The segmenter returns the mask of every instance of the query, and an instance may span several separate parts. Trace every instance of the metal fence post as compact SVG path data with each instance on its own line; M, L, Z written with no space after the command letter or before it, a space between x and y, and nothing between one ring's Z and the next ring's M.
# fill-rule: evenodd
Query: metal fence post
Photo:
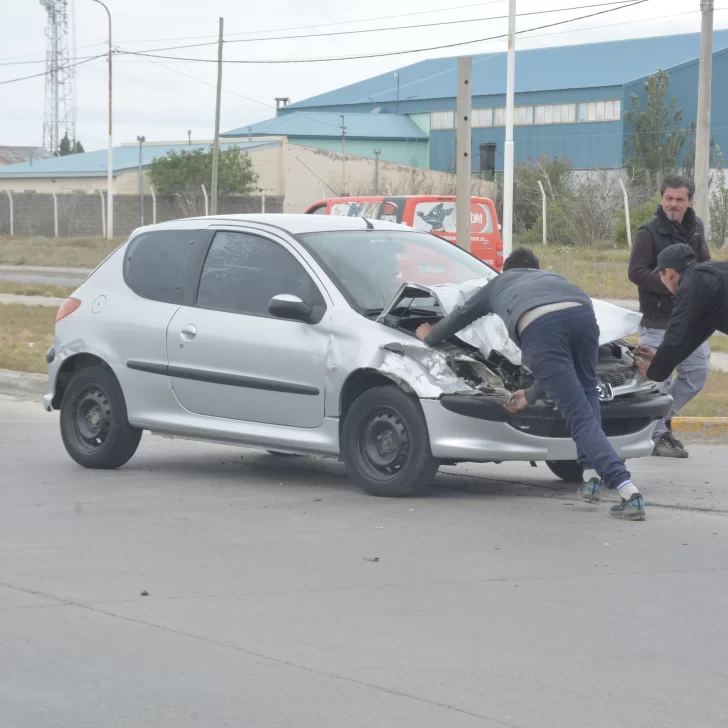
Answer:
M545 191L541 181L538 179L538 183L542 196L542 239L543 245L547 245L547 199Z
M9 232L10 236L14 236L14 203L10 190L5 190L9 200Z
M153 222L155 225L157 221L157 216L156 195L153 186L149 185L150 190L152 198Z
M103 192L100 188L98 191L101 199L102 226L102 235L105 239L107 235L106 219L105 206L105 202Z
M51 191L53 199L54 213L54 237L57 238L59 237L58 232L58 204L57 195L55 191Z
M628 245L631 249L632 245L631 224L630 217L629 202L627 190L620 176L619 182L623 193L625 213L626 228Z
M207 192L204 184L202 184L201 187L203 192L204 200L204 204L205 216L209 216L209 201Z

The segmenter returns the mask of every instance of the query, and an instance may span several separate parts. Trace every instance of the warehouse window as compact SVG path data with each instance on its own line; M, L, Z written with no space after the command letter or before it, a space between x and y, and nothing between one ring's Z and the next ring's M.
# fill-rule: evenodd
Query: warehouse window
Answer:
M505 126L505 107L494 108L494 126Z
M454 129L454 111L439 111L431 113L431 129L435 130L438 129Z
M514 113L514 123L518 125L529 125L533 123L533 106L520 106L515 108Z
M621 100L609 100L607 101L583 102L579 104L579 122L592 121L612 121L621 119Z
M472 127L489 127L493 126L493 108L485 108L483 109L474 109L472 116Z

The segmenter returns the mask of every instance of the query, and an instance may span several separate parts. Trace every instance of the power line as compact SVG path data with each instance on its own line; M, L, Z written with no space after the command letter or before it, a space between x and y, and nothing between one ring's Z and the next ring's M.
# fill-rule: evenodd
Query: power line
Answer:
M227 43L254 43L272 41L334 37L348 35L375 33L446 26L506 19L509 15L498 15L479 18L452 20L442 22L390 27L337 31L330 33L316 33L304 35L275 36L264 38L251 38L223 41ZM579 10L616 5L624 6L629 4L631 0L612 0L608 2L602 2L579 6L564 8L558 8L520 13L517 17L558 13L573 10ZM154 53L166 51L217 45L217 41L187 45L181 45L135 51L139 53Z
M0 81L0 85L4 85L17 82L40 77L43 77L55 72L58 69L52 68L43 72L23 77ZM86 58L70 65L66 66L68 68L74 68L99 58L106 58L108 54L99 54L99 55Z
M444 12L451 12L456 10L500 4L508 0L487 0L487 1L445 8L438 8L402 14L333 22L329 23L319 23L312 25L267 29L228 34L227 37L231 37L261 33L281 32L314 28L330 27L360 23L376 22L382 20L386 20ZM169 41L192 40L211 38L217 38L217 35L204 35L202 36L172 37L140 40L122 40L121 43L148 43ZM36 57L43 54L25 54L27 55L12 56L3 58L4 61ZM107 45L105 41L78 47L81 49L95 47L101 45Z
M243 64L289 64L310 63L364 59L386 57L433 51L480 43L507 37L507 33L489 37L424 48L349 56L300 59L255 59L251 60L225 59L224 63ZM650 0L636 0L626 5L548 24L529 29L518 31L517 34L554 27L643 4ZM177 61L209 63L217 63L217 59L203 59L161 55L136 51L119 51L123 54Z

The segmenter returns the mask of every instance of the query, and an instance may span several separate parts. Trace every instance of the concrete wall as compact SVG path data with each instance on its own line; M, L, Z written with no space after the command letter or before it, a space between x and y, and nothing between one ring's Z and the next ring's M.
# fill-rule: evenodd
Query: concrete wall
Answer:
M289 144L284 144L283 149L283 164L285 172L286 189L284 212L302 213L313 203L319 200L337 196L374 194L375 161L370 158L346 155L346 185L343 184L342 153ZM379 167L380 185L380 194L455 194L455 176L450 174L403 165L380 161ZM493 183L473 179L473 195L491 197L496 193Z
M80 193L57 194L58 214L58 231L60 237L99 236L103 234L102 204L99 194ZM40 236L53 237L55 232L53 195L44 193L17 193L13 194L14 234L20 236ZM141 225L140 200L138 195L114 195L114 234L127 235ZM221 214L242 213L257 213L261 211L261 198L256 196L250 197L239 196L220 201L219 210ZM157 196L157 223L184 217L175 196ZM10 235L9 199L5 193L0 198L0 235ZM282 197L266 197L266 212L281 212L283 205ZM149 225L152 221L152 198L148 195L145 199L145 223ZM200 199L195 214L204 215L203 203Z

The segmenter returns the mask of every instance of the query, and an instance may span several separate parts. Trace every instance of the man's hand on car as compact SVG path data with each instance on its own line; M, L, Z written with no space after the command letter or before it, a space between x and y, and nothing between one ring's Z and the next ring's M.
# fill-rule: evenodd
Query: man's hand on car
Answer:
M635 365L637 369L643 377L647 378L647 372L654 358L655 354L651 348L644 346L639 346L635 351Z
M423 323L417 328L416 332L416 336L419 340L424 342L427 336L431 333L433 326L429 323Z
M503 407L511 414L515 414L520 411L525 410L528 406L528 402L526 398L524 390L519 390L514 392L510 395L507 404Z

